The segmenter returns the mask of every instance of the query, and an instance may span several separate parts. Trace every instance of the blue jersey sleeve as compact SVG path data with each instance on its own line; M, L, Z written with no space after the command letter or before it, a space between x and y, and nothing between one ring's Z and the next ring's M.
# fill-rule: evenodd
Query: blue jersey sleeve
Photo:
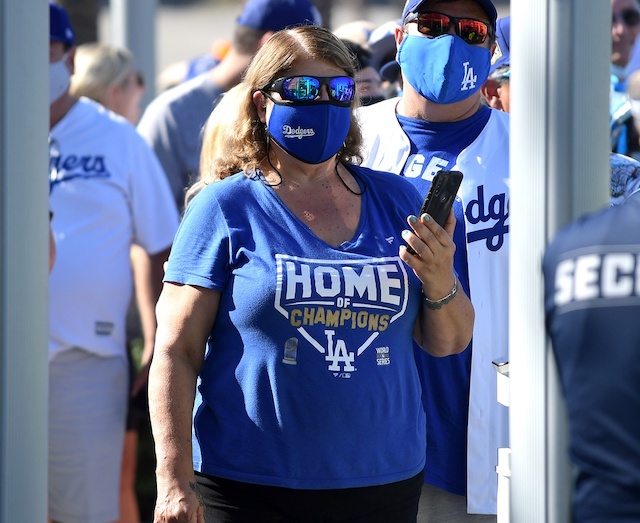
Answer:
M212 186L208 186L192 201L177 232L169 259L164 281L197 286L220 291L224 286L230 274L228 269L230 258L230 235L226 220L216 197Z

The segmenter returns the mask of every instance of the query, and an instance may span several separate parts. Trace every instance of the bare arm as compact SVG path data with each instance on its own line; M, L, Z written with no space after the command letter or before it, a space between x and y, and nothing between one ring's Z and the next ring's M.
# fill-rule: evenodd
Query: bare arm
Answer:
M165 283L157 308L158 325L154 358L151 365L149 380L149 400L152 430L154 438L157 462L156 475L158 492L154 519L155 523L184 522L204 523L203 511L193 489L195 478L193 470L191 436L192 416L197 376L203 361L206 342L216 316L220 299L220 292L191 286Z
M453 256L455 252L455 245L452 238L456 220L452 211L443 229L433 220L413 217L409 217L409 224L415 234L405 234L404 238L419 255L411 255L403 245L399 255L414 271L422 283L423 295L433 301L437 301L450 294L456 281L453 271ZM471 302L459 284L453 299L439 309L427 308L424 299L413 336L423 349L434 356L445 356L463 351L471 340L475 315Z
M149 367L153 354L157 324L155 312L155 308L162 289L163 265L167 260L170 252L170 247L154 255L150 255L141 247L134 244L131 248L131 258L134 280L135 295L144 338L144 346L141 360L142 368L132 387L132 395L136 395L147 382Z

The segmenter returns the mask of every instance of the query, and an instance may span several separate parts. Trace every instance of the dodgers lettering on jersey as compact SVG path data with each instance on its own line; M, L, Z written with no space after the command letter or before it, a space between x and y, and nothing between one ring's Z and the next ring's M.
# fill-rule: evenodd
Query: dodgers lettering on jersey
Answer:
M616 304L625 305L640 302L640 245L631 247L625 246L623 252L588 252L584 251L560 262L556 268L554 301L560 312L588 307L609 307Z
M277 277L275 299L275 307L290 323L327 361L327 369L337 377L348 378L357 370L356 361L369 347L375 347L377 364L387 366L390 362L390 352L387 346L376 346L375 339L406 311L409 290L406 266L399 257L393 257L358 260L315 260L280 254L276 254ZM297 347L297 340L289 339L285 345L284 363L295 364L293 347ZM335 332L349 328L349 347L345 339L338 338Z
M504 238L510 229L506 222L509 216L509 200L505 192L490 195L485 193L485 185L477 185L472 193L461 193L464 204L465 218L469 225L467 233L467 243L472 243L478 241L485 241L487 249L494 252L500 250L504 243ZM430 184L435 174L440 170L453 168L457 159L433 156L428 160L423 154L411 154L408 159L402 174L407 178L420 179ZM473 228L476 224L480 227ZM422 191L426 194L426 189Z
M73 154L65 156L58 154L50 154L49 168L50 170L50 191L57 184L63 181L68 181L75 178L108 178L112 175L107 168L104 155L88 155L78 156Z
M485 188L482 184L477 187L477 197L468 202L465 211L465 215L468 222L473 225L480 223L492 223L492 227L479 230L470 231L467 236L468 243L482 240L486 241L487 250L496 251L500 249L504 242L504 236L508 231L508 227L505 223L508 217L508 201L505 193L495 194L487 201L485 199Z

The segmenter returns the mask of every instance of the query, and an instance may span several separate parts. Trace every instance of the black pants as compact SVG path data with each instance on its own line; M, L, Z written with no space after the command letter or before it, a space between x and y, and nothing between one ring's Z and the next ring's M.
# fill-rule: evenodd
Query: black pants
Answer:
M251 484L195 473L201 501L205 506L205 522L210 523L416 523L418 506L423 479L422 472L410 479L390 484L369 487L323 490L302 490Z

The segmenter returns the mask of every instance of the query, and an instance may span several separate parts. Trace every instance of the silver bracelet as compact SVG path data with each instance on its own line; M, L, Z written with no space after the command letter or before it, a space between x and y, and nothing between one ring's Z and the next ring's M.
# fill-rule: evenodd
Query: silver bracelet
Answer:
M424 303L427 308L431 310L438 310L448 303L453 299L456 294L458 290L458 279L456 276L455 280L454 285L450 293L445 296L439 300L434 301L429 299L423 294Z

